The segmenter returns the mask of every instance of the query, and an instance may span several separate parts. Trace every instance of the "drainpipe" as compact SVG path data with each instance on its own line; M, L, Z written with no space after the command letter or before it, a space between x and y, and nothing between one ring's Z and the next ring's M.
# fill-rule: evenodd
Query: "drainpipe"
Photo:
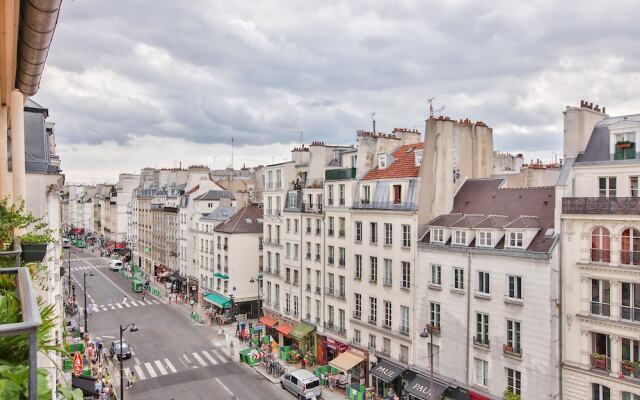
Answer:
M13 184L12 197L14 204L19 204L19 202L26 199L26 183L25 160L24 114L24 95L19 91L14 89L11 93L11 107L10 111L11 121L11 132L12 164L12 178Z
M2 106L0 109L0 199L10 196L8 170L8 156L7 151L8 147L8 110L6 106Z
M467 281L467 316L466 353L465 376L465 383L468 388L470 384L469 374L470 350L470 341L469 339L471 331L471 316L470 312L471 306L471 285L472 273L471 252L467 250L467 254L468 260L467 260L469 275Z
M25 96L33 96L38 90L42 74L57 23L62 0L21 0L20 27L18 49L18 56L15 85Z
M560 235L560 240L558 240L558 262L559 284L558 292L559 308L559 345L558 349L559 353L559 373L558 377L559 381L559 399L563 399L563 391L562 378L564 361L563 346L563 338L564 334L563 329L563 283L562 240L562 231ZM562 222L559 223L562 227Z

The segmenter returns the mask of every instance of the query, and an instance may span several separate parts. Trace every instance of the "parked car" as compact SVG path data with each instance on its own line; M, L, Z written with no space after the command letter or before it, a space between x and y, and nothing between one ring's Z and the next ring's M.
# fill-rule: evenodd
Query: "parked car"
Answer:
M123 269L123 265L122 261L118 260L111 260L109 268L113 271L119 271Z
M71 240L66 238L63 238L63 242L62 244L63 248L70 248L71 244Z
M300 399L310 399L314 397L319 398L322 396L322 390L319 379L310 372L304 369L299 369L288 373L283 376L280 383L282 388L290 392Z
M122 359L132 358L130 357L132 356L130 347L127 343L126 341L123 341L121 346L120 341L114 341L113 343L112 341L109 350L111 356L112 358L115 354L119 360L120 359L121 359L120 355L121 353L121 348L122 346Z

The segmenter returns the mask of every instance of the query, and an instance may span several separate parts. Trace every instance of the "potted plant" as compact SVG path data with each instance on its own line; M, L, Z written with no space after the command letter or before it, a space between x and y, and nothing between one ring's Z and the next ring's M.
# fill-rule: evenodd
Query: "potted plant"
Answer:
M52 235L52 230L48 228L46 224L42 223L36 224L36 226L34 231L21 236L20 238L20 242L22 249L22 257L24 262L42 262L46 254L48 244L54 242L54 239Z
M640 362L638 361L624 360L623 362L622 360L623 368L624 370L630 374L636 374L638 369L640 366Z
M504 392L504 400L519 400L521 399L521 395L512 392L508 389L507 388Z
M605 354L593 353L591 356L592 359L595 367L599 369L606 369L606 364L607 358Z
M513 353L513 347L511 345L505 344L503 346L503 351L506 353Z
M31 214L25 212L25 204L23 200L18 204L12 204L10 205L7 198L3 199L0 199L0 251L12 250L13 246L15 232L19 229L23 229L38 222L38 219Z

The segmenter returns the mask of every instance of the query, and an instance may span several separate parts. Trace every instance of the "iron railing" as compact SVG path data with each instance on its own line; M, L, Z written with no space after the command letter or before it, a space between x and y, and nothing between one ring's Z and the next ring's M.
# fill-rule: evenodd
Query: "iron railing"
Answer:
M562 213L567 214L604 214L627 215L640 215L640 198L634 197L566 197L562 199Z

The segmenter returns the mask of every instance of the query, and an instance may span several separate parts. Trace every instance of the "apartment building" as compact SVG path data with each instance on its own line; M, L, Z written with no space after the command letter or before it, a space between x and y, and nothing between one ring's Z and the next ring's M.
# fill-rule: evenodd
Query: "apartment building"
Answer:
M183 188L180 186L169 186L154 190L153 196L151 202L152 240L151 253L154 275L170 271L176 271L177 263L177 229L178 197L182 194Z
M639 400L640 396L640 203L638 197L638 182L640 174L640 165L637 142L640 137L640 114L610 117L605 114L605 109L582 101L580 107L567 107L564 115L565 127L564 148L566 160L558 186L558 196L562 198L560 219L562 226L562 348L563 352L562 389L564 399L619 400Z
M252 203L240 209L231 216L216 225L208 224L213 231L212 239L209 244L210 251L213 256L210 270L212 281L206 293L203 292L203 301L216 313L221 313L232 308L235 314L246 314L255 318L259 317L259 306L258 302L262 286L262 238L263 230L262 221L263 213L262 208ZM222 205L215 210L227 211L228 207Z
M431 366L436 375L433 386L433 399L444 393L454 398L461 392L468 392L472 397L501 399L505 392L527 398L553 399L559 396L560 371L559 350L559 258L558 235L554 226L555 191L553 187L527 188L504 188L505 179L468 179L455 195L453 206L449 213L437 216L426 225L426 232L420 241L414 305L416 328L427 327L428 339L415 335L411 369L428 379Z

